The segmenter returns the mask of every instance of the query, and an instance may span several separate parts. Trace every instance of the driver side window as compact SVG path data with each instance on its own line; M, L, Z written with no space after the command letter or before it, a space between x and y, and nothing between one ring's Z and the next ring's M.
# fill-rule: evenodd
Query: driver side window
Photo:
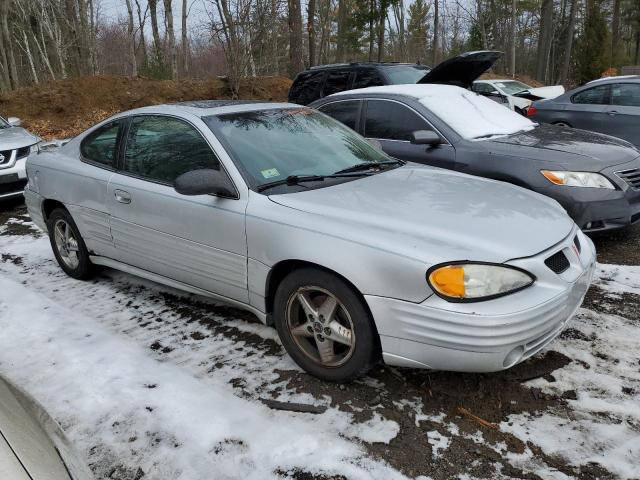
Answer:
M194 127L183 121L172 117L156 115L134 117L131 122L126 141L126 150L124 162L124 171L140 177L161 183L172 184L177 177L186 172L201 169L220 169L219 161L203 137Z

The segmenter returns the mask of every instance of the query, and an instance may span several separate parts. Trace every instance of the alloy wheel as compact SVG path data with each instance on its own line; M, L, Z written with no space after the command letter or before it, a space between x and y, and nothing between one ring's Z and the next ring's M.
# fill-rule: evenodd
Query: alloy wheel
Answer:
M67 267L74 270L77 268L80 262L78 242L70 225L63 219L58 219L54 225L54 239L56 247L60 257Z
M302 352L313 361L325 367L338 367L347 362L353 354L356 341L353 324L350 314L341 302L331 292L316 286L305 286L297 289L288 299L286 311L287 326L295 343Z

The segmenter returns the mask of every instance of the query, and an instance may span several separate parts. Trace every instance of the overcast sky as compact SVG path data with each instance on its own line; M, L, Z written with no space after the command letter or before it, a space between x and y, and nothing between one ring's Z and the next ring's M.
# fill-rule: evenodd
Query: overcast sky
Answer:
M98 0L99 10L101 17L104 21L115 21L120 17L123 19L127 19L126 0ZM200 26L208 20L205 8L205 4L208 8L212 7L208 0L188 0L188 5L190 6L188 22L190 28ZM181 28L181 16L182 0L172 0L174 15L174 27L178 35ZM158 5L159 23L164 17L164 13L163 0L159 0ZM141 0L141 4L146 5L146 0ZM148 19L147 24L150 32L150 22Z

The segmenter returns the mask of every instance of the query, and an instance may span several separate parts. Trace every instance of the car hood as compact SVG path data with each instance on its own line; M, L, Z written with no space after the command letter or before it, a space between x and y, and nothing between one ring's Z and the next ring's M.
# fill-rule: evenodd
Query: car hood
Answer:
M270 197L276 203L318 216L312 220L315 225L322 225L322 232L429 263L467 259L479 261L502 262L539 253L565 238L573 228L573 222L557 202L541 195L506 183L489 180L436 168L409 163L405 166L357 180L329 187Z
M485 141L486 145L495 153L512 155L551 162L561 168L589 171L599 171L608 167L629 162L640 156L640 152L627 142L610 136L588 131L551 125L543 124L534 129Z
M27 146L32 145L38 142L40 138L32 134L25 129L20 127L12 127L0 129L0 151L5 150L10 150Z
M446 60L437 65L425 75L417 84L451 84L467 88L471 88L472 84L502 56L503 52L493 51L478 51L474 52L467 52L452 58Z

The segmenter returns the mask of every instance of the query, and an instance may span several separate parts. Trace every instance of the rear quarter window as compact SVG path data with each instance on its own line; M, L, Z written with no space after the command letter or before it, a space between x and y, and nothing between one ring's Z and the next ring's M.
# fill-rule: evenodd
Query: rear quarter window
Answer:
M290 89L289 96L289 101L295 103L306 105L320 98L320 90L326 73L322 71L308 71L298 75Z
M118 138L123 121L118 120L107 124L95 130L85 137L81 143L80 148L81 155L83 159L91 163L110 168L115 168Z

